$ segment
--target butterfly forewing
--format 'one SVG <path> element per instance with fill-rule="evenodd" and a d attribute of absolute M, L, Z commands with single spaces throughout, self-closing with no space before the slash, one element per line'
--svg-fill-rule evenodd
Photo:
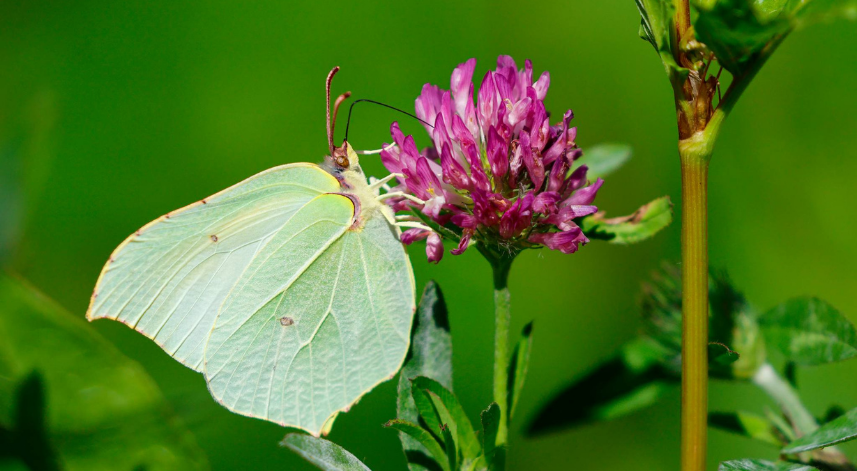
<path fill-rule="evenodd" d="M 202 370 L 203 349 L 221 304 L 258 253 L 289 221 L 302 208 L 319 195 L 340 190 L 338 181 L 318 167 L 310 164 L 294 164 L 274 168 L 256 175 L 213 196 L 159 218 L 133 234 L 114 251 L 99 277 L 87 317 L 91 319 L 112 318 L 127 324 L 154 340 L 179 361 L 198 371 Z"/>

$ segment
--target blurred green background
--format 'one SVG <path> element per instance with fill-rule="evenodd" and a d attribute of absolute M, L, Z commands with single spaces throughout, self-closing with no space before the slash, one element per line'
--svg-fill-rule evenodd
<path fill-rule="evenodd" d="M 680 216 L 680 184 L 672 94 L 655 52 L 636 36 L 640 18 L 632 1 L 496 2 L 255 2 L 158 0 L 154 1 L 0 2 L 0 148 L 22 152 L 24 165 L 0 167 L 0 185 L 26 184 L 25 209 L 19 225 L 2 228 L 0 240 L 18 239 L 17 250 L 6 254 L 13 268 L 76 315 L 82 317 L 101 266 L 125 236 L 152 219 L 270 167 L 294 161 L 319 162 L 326 151 L 323 80 L 332 65 L 343 66 L 333 88 L 409 109 L 425 81 L 448 87 L 451 69 L 471 56 L 478 58 L 477 78 L 493 65 L 499 53 L 533 60 L 537 74 L 549 69 L 552 81 L 546 104 L 556 114 L 572 107 L 582 147 L 605 141 L 628 142 L 636 149 L 631 163 L 609 179 L 599 195 L 598 206 L 618 216 L 664 193 L 672 197 Z M 726 125 L 712 164 L 710 199 L 711 264 L 728 269 L 735 282 L 761 310 L 797 294 L 819 295 L 857 322 L 857 246 L 854 242 L 857 108 L 857 37 L 853 23 L 837 22 L 793 34 L 758 76 Z M 533 440 L 519 434 L 540 403 L 635 335 L 640 326 L 636 304 L 639 282 L 663 260 L 679 257 L 679 227 L 677 223 L 651 241 L 625 248 L 594 242 L 573 256 L 534 250 L 519 257 L 511 276 L 515 330 L 535 318 L 535 343 L 528 382 L 513 431 L 510 469 L 678 470 L 679 391 L 657 406 L 618 420 Z M 204 448 L 214 469 L 310 469 L 292 453 L 276 445 L 286 431 L 275 425 L 231 414 L 211 400 L 202 377 L 174 361 L 150 341 L 119 324 L 100 320 L 94 327 L 150 373 Z M 413 251 L 418 285 L 435 278 L 447 294 L 454 338 L 455 389 L 473 419 L 490 402 L 492 309 L 490 271 L 475 249 L 428 266 L 418 246 Z M 376 471 L 402 469 L 404 461 L 396 434 L 380 426 L 395 415 L 395 384 L 388 381 L 339 419 L 331 436 Z M 857 363 L 802 371 L 799 380 L 809 407 L 820 415 L 831 401 L 850 408 L 857 405 Z M 357 149 L 376 148 L 389 137 L 388 124 L 396 119 L 424 145 L 429 140 L 418 123 L 378 107 L 356 108 L 349 139 Z M 748 456 L 775 458 L 775 451 L 736 436 L 711 431 L 710 463 Z M 713 383 L 711 387 L 711 409 L 757 408 L 766 402 L 757 389 Z M 384 174 L 378 160 L 362 159 L 368 174 Z"/>

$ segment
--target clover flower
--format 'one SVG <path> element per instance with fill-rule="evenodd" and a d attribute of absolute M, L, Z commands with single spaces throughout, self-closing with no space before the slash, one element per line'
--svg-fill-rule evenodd
<path fill-rule="evenodd" d="M 598 211 L 592 203 L 603 181 L 587 182 L 585 165 L 574 168 L 574 161 L 583 154 L 575 143 L 577 128 L 568 126 L 574 115 L 569 109 L 554 126 L 543 103 L 550 83 L 550 75 L 546 71 L 534 82 L 532 64 L 528 59 L 521 71 L 510 56 L 499 56 L 495 70 L 486 73 L 474 98 L 473 76 L 477 60 L 471 58 L 452 72 L 449 91 L 427 83 L 416 101 L 416 114 L 423 122 L 434 144 L 420 153 L 412 135 L 405 136 L 395 121 L 391 127 L 393 144 L 385 145 L 380 155 L 384 166 L 397 178 L 398 186 L 389 189 L 387 203 L 396 211 L 413 211 L 416 216 L 397 216 L 404 222 L 410 219 L 414 227 L 402 233 L 402 242 L 406 244 L 427 238 L 427 254 L 430 261 L 437 263 L 443 256 L 441 237 L 458 238 L 458 247 L 450 252 L 455 255 L 461 254 L 474 242 L 508 252 L 541 246 L 571 254 L 588 241 L 575 220 Z"/>

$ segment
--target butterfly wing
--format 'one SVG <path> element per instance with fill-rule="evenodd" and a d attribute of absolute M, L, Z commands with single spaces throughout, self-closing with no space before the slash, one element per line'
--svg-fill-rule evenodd
<path fill-rule="evenodd" d="M 363 228 L 346 230 L 340 238 L 321 251 L 289 240 L 285 234 L 268 244 L 248 268 L 237 286 L 224 302 L 205 351 L 205 372 L 211 393 L 220 402 L 235 412 L 303 429 L 317 435 L 330 426 L 338 411 L 346 410 L 363 395 L 379 383 L 392 377 L 400 367 L 408 350 L 411 321 L 415 306 L 413 273 L 407 256 L 393 229 L 380 214 L 368 219 Z M 331 214 L 338 195 L 329 195 L 315 216 Z M 309 259 L 304 254 L 311 249 L 315 261 L 295 268 L 287 264 L 290 259 Z M 308 218 L 303 224 L 308 226 L 316 219 Z"/>
<path fill-rule="evenodd" d="M 325 193 L 339 191 L 340 185 L 336 179 L 317 166 L 309 164 L 291 164 L 270 169 L 205 199 L 157 219 L 130 236 L 114 251 L 99 277 L 87 315 L 87 319 L 108 318 L 123 322 L 157 342 L 162 348 L 188 367 L 201 372 L 204 345 L 222 303 L 248 266 L 275 236 L 289 229 L 292 220 L 319 206 L 317 198 L 346 198 Z M 349 201 L 341 201 L 337 221 L 317 225 L 315 236 L 328 241 L 337 239 L 348 226 L 354 211 Z"/>

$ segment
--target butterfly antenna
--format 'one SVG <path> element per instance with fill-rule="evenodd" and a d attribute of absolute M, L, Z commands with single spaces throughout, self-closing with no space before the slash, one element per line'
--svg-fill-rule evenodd
<path fill-rule="evenodd" d="M 345 135 L 345 139 L 347 140 L 350 125 L 350 121 L 353 109 L 356 104 L 362 102 L 366 102 L 382 106 L 388 108 L 406 115 L 413 118 L 430 127 L 434 129 L 434 126 L 427 122 L 421 119 L 415 115 L 395 107 L 376 101 L 368 99 L 358 99 L 353 102 L 350 106 L 347 121 Z"/>
<path fill-rule="evenodd" d="M 330 92 L 332 80 L 336 73 L 340 70 L 340 66 L 335 66 L 329 73 L 326 80 L 326 105 L 327 133 L 330 155 L 333 155 L 334 150 L 333 127 L 331 119 Z"/>
<path fill-rule="evenodd" d="M 330 127 L 330 132 L 331 142 L 335 133 L 335 127 L 337 119 L 338 111 L 342 103 L 351 96 L 351 92 L 347 91 L 337 97 L 334 105 L 332 119 Z"/>

